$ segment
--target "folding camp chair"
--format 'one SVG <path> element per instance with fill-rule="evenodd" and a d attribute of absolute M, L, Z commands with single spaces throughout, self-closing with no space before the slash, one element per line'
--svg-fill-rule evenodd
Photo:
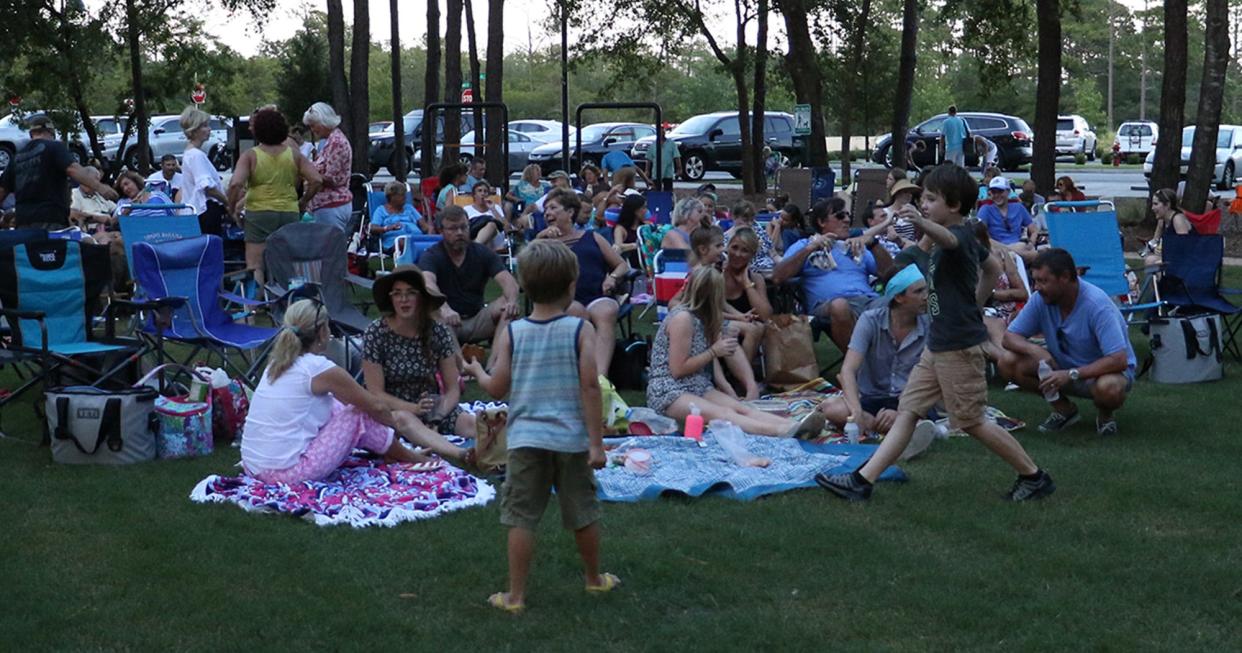
<path fill-rule="evenodd" d="M 652 259 L 652 266 L 654 273 L 654 292 L 652 301 L 656 307 L 656 315 L 657 321 L 662 321 L 667 315 L 669 310 L 668 306 L 670 301 L 682 288 L 685 284 L 690 271 L 689 250 L 679 249 L 661 249 L 656 251 Z M 645 315 L 651 304 L 640 313 L 640 318 Z"/>
<path fill-rule="evenodd" d="M 185 205 L 130 205 L 135 210 L 132 214 L 119 216 L 119 226 L 125 248 L 131 278 L 134 278 L 133 251 L 135 245 L 140 242 L 159 243 L 201 236 L 201 229 L 197 216 L 174 212 Z"/>
<path fill-rule="evenodd" d="M 0 313 L 10 326 L 8 335 L 0 342 L 0 364 L 12 365 L 19 375 L 20 385 L 0 396 L 0 409 L 40 383 L 47 387 L 59 385 L 119 386 L 132 381 L 118 378 L 153 349 L 139 339 L 116 337 L 114 311 L 123 306 L 155 309 L 155 305 L 140 305 L 129 302 L 115 302 L 109 305 L 104 336 L 92 333 L 92 304 L 106 285 L 109 272 L 107 246 L 83 245 L 72 240 L 39 239 L 0 249 Z"/>
<path fill-rule="evenodd" d="M 350 296 L 351 291 L 346 272 L 346 242 L 340 229 L 331 225 L 319 223 L 293 223 L 281 227 L 267 239 L 264 258 L 269 295 L 283 296 L 300 286 L 311 284 L 318 288 L 318 295 L 329 312 L 333 325 L 348 334 L 355 335 L 364 331 L 371 322 L 352 302 Z"/>
<path fill-rule="evenodd" d="M 148 299 L 183 298 L 185 302 L 172 313 L 170 324 L 164 325 L 148 322 L 142 331 L 156 339 L 160 361 L 191 362 L 203 350 L 218 357 L 222 366 L 239 374 L 252 384 L 278 329 L 236 323 L 224 309 L 223 300 L 250 308 L 269 307 L 286 300 L 286 295 L 271 301 L 257 301 L 222 290 L 224 280 L 222 242 L 216 235 L 191 238 L 160 243 L 138 242 L 132 250 L 136 281 Z M 193 349 L 182 361 L 175 361 L 161 346 L 164 339 L 184 343 Z M 234 351 L 246 366 L 239 368 L 228 354 Z"/>
<path fill-rule="evenodd" d="M 401 236 L 396 239 L 393 254 L 396 265 L 416 264 L 421 256 L 425 251 L 443 240 L 443 235 L 423 235 Z"/>
<path fill-rule="evenodd" d="M 671 215 L 674 205 L 674 194 L 669 191 L 648 190 L 644 194 L 647 200 L 647 206 L 648 210 L 651 215 L 651 221 L 656 224 L 666 225 L 671 223 Z"/>
<path fill-rule="evenodd" d="M 1242 349 L 1237 341 L 1237 335 L 1242 326 L 1242 310 L 1223 296 L 1221 284 L 1224 249 L 1224 238 L 1219 235 L 1178 234 L 1167 232 L 1163 235 L 1161 273 L 1156 286 L 1156 294 L 1163 313 L 1181 313 L 1209 312 L 1222 316 L 1225 326 L 1223 337 L 1225 350 L 1233 354 L 1236 360 L 1242 360 Z"/>

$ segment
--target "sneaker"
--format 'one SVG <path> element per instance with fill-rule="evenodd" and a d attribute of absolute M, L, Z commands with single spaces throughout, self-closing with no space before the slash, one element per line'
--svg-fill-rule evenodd
<path fill-rule="evenodd" d="M 1072 414 L 1068 416 L 1054 411 L 1038 426 L 1038 431 L 1046 433 L 1053 433 L 1062 431 L 1080 421 L 1080 414 L 1076 411 Z"/>
<path fill-rule="evenodd" d="M 1041 499 L 1055 492 L 1055 485 L 1051 477 L 1047 472 L 1040 470 L 1039 475 L 1036 479 L 1028 480 L 1019 476 L 1011 489 L 1005 497 L 1008 501 L 1018 502 Z"/>
<path fill-rule="evenodd" d="M 823 474 L 816 474 L 815 479 L 817 484 L 841 498 L 851 502 L 866 501 L 871 495 L 873 488 L 872 484 L 860 481 L 853 473 L 845 473 L 830 476 Z"/>
<path fill-rule="evenodd" d="M 1102 420 L 1097 416 L 1096 424 L 1096 428 L 1098 436 L 1116 436 L 1119 432 L 1119 428 L 1115 418 L 1110 418 Z"/>
<path fill-rule="evenodd" d="M 912 434 L 910 441 L 904 451 L 899 456 L 899 461 L 906 461 L 914 458 L 922 454 L 938 436 L 938 429 L 936 424 L 929 420 L 922 420 L 916 426 Z"/>

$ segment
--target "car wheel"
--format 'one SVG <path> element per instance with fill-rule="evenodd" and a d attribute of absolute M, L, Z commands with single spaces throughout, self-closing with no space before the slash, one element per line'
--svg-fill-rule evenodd
<path fill-rule="evenodd" d="M 1231 160 L 1226 162 L 1223 171 L 1222 177 L 1217 186 L 1218 190 L 1229 190 L 1235 178 L 1235 170 L 1233 161 Z"/>
<path fill-rule="evenodd" d="M 888 168 L 893 168 L 893 148 L 890 146 L 885 146 L 876 158 L 880 161 L 876 161 Z M 907 152 L 907 157 L 910 157 L 910 152 Z"/>
<path fill-rule="evenodd" d="M 701 153 L 692 153 L 687 155 L 683 162 L 684 177 L 692 181 L 699 181 L 704 177 L 706 170 L 706 162 Z"/>
<path fill-rule="evenodd" d="M 7 169 L 12 161 L 15 150 L 11 145 L 6 144 L 4 145 L 0 145 L 0 173 Z"/>
<path fill-rule="evenodd" d="M 1092 142 L 1092 146 L 1086 154 L 1087 160 L 1094 162 L 1096 159 L 1096 144 Z"/>

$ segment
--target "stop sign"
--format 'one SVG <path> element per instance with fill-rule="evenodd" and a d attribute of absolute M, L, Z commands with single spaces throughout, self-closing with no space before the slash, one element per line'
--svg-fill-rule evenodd
<path fill-rule="evenodd" d="M 17 107 L 21 104 L 22 98 L 18 95 L 11 95 L 8 101 L 9 105 L 13 107 Z"/>
<path fill-rule="evenodd" d="M 466 88 L 462 90 L 461 99 L 461 103 L 468 104 L 473 102 L 473 90 L 470 88 Z"/>
<path fill-rule="evenodd" d="M 205 104 L 206 96 L 205 88 L 201 85 L 197 85 L 192 92 L 191 97 L 192 101 L 197 105 Z"/>

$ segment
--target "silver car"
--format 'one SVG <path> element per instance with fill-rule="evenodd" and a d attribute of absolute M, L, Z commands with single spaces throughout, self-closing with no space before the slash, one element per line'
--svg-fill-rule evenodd
<path fill-rule="evenodd" d="M 533 138 L 529 134 L 513 131 L 508 131 L 508 169 L 509 173 L 521 172 L 528 161 L 530 151 L 544 143 Z M 459 157 L 460 163 L 469 163 L 475 157 L 475 132 L 471 131 L 462 136 Z M 421 162 L 421 150 L 417 150 L 410 165 L 416 165 Z M 436 151 L 437 160 L 442 158 L 443 146 L 437 144 Z"/>
<path fill-rule="evenodd" d="M 148 141 L 150 152 L 150 162 L 154 167 L 164 155 L 171 154 L 180 162 L 185 149 L 187 140 L 181 128 L 179 115 L 152 116 L 149 121 Z M 211 117 L 211 134 L 201 148 L 211 159 L 216 148 L 226 147 L 229 127 L 227 121 L 218 117 Z M 128 168 L 133 169 L 137 168 L 138 158 L 137 137 L 132 133 L 126 144 L 126 149 L 121 161 Z M 110 160 L 116 156 L 120 138 L 104 154 Z"/>
<path fill-rule="evenodd" d="M 1242 126 L 1230 125 L 1220 125 L 1217 137 L 1213 175 L 1217 189 L 1226 191 L 1236 182 L 1237 172 L 1242 169 Z M 1188 126 L 1183 129 L 1181 141 L 1179 175 L 1184 178 L 1187 173 L 1194 139 L 1195 126 Z M 1156 151 L 1154 149 L 1147 156 L 1143 165 L 1144 176 L 1150 179 Z"/>
<path fill-rule="evenodd" d="M 0 119 L 0 175 L 4 172 L 11 163 L 15 153 L 29 142 L 30 138 L 26 126 L 29 119 L 42 114 L 38 112 L 30 112 L 19 118 L 11 114 Z M 75 160 L 79 163 L 84 163 L 87 158 L 87 149 L 82 140 L 81 129 L 68 142 L 69 149 Z M 58 137 L 62 136 L 58 131 Z"/>

